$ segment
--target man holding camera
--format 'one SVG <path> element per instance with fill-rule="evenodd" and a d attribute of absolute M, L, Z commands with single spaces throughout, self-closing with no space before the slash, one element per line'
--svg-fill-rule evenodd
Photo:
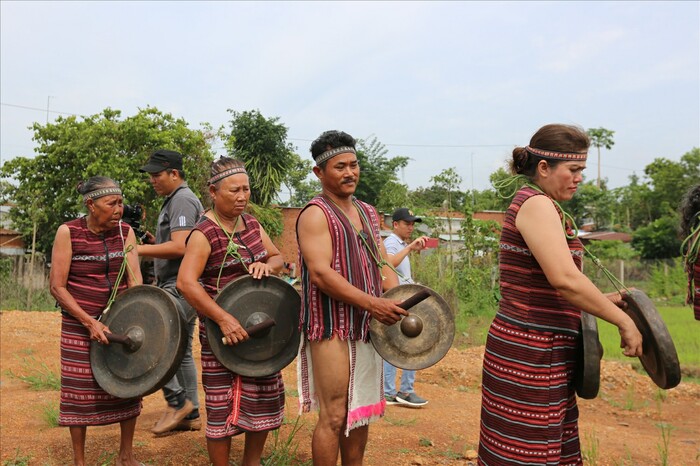
<path fill-rule="evenodd" d="M 159 217 L 155 238 L 151 233 L 147 233 L 143 244 L 138 245 L 138 255 L 154 258 L 154 270 L 158 286 L 175 297 L 188 333 L 186 352 L 180 367 L 175 375 L 162 389 L 168 405 L 167 410 L 153 428 L 152 433 L 161 434 L 174 430 L 201 430 L 197 389 L 197 373 L 192 353 L 192 339 L 195 326 L 196 314 L 193 308 L 185 301 L 176 288 L 176 283 L 179 267 L 185 252 L 185 240 L 203 212 L 203 207 L 200 201 L 187 185 L 182 165 L 183 156 L 178 152 L 160 149 L 155 151 L 150 157 L 147 164 L 139 170 L 149 174 L 150 182 L 157 194 L 165 198 Z"/>

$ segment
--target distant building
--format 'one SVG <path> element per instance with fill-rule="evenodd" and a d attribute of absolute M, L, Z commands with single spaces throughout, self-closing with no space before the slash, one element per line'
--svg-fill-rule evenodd
<path fill-rule="evenodd" d="M 13 226 L 9 217 L 9 212 L 12 207 L 11 205 L 0 205 L 0 255 L 25 255 L 25 246 L 20 233 L 12 228 Z"/>

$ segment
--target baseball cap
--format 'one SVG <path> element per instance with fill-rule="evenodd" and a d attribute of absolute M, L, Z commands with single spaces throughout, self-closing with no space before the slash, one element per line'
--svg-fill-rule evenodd
<path fill-rule="evenodd" d="M 182 163 L 183 155 L 175 151 L 159 149 L 152 153 L 146 165 L 139 169 L 140 172 L 153 173 L 157 173 L 167 169 L 176 169 L 182 172 Z"/>
<path fill-rule="evenodd" d="M 414 215 L 412 211 L 407 208 L 400 208 L 395 210 L 392 216 L 392 221 L 398 221 L 402 220 L 408 222 L 422 222 L 421 218 Z"/>

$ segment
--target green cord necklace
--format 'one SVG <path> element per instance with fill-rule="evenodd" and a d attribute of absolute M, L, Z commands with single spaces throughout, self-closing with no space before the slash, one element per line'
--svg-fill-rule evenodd
<path fill-rule="evenodd" d="M 516 175 L 494 183 L 494 187 L 502 198 L 508 198 L 513 197 L 518 190 L 524 185 L 529 187 L 546 195 L 556 206 L 562 214 L 562 228 L 567 239 L 576 239 L 579 231 L 574 219 L 569 213 L 565 211 L 557 201 L 547 194 L 538 186 L 531 182 L 528 178 L 523 175 Z M 623 289 L 629 293 L 630 291 L 623 283 L 619 281 L 585 245 L 581 244 L 583 249 L 586 254 L 592 261 L 603 273 L 620 294 Z M 567 221 L 571 227 L 572 234 L 567 233 Z"/>
<path fill-rule="evenodd" d="M 219 227 L 224 233 L 228 239 L 227 247 L 219 270 L 216 285 L 217 292 L 220 292 L 220 281 L 226 259 L 229 255 L 233 258 L 238 260 L 247 272 L 249 272 L 248 268 L 245 263 L 242 256 L 238 250 L 240 248 L 246 249 L 244 245 L 239 245 L 233 241 L 233 235 L 235 234 L 237 225 L 240 218 L 240 215 L 236 217 L 236 220 L 234 224 L 232 234 L 229 234 L 223 226 L 214 208 L 212 210 L 216 222 Z"/>
<path fill-rule="evenodd" d="M 330 201 L 341 212 L 348 222 L 353 228 L 363 243 L 370 254 L 374 262 L 380 271 L 382 280 L 387 279 L 381 272 L 382 268 L 386 265 L 397 274 L 400 278 L 405 279 L 405 278 L 401 273 L 397 271 L 395 267 L 385 260 L 377 257 L 373 249 L 368 242 L 366 237 L 369 236 L 376 251 L 380 251 L 380 249 L 373 236 L 374 235 L 367 235 L 363 228 L 370 223 L 368 220 L 356 204 L 354 199 L 352 199 L 353 205 L 357 211 L 363 226 L 362 230 L 357 229 L 349 217 L 338 204 L 329 197 L 324 195 L 324 197 Z"/>

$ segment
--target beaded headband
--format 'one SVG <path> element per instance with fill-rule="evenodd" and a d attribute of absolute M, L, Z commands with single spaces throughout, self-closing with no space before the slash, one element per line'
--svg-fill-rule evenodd
<path fill-rule="evenodd" d="M 579 153 L 566 153 L 554 151 L 547 151 L 527 146 L 526 145 L 525 150 L 534 155 L 546 158 L 553 159 L 572 161 L 585 161 L 588 155 L 587 152 Z"/>
<path fill-rule="evenodd" d="M 83 196 L 85 201 L 89 199 L 97 199 L 109 195 L 122 195 L 121 189 L 117 187 L 106 188 L 100 189 L 87 193 Z"/>
<path fill-rule="evenodd" d="M 319 155 L 316 159 L 316 165 L 319 166 L 331 158 L 342 153 L 351 153 L 356 154 L 356 150 L 352 147 L 348 146 L 343 146 L 335 148 L 326 151 Z"/>
<path fill-rule="evenodd" d="M 208 181 L 208 185 L 212 185 L 225 178 L 237 174 L 247 174 L 247 173 L 244 167 L 237 167 L 231 168 L 218 173 L 210 178 Z"/>

